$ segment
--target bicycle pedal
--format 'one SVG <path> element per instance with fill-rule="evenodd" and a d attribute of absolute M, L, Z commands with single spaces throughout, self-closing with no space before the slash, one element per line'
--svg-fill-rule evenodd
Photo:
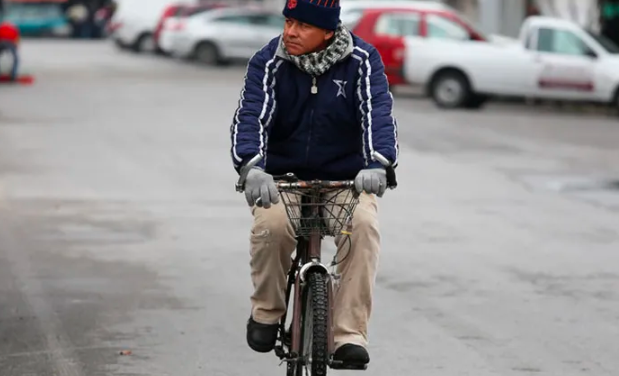
<path fill-rule="evenodd" d="M 346 362 L 336 360 L 332 360 L 334 361 L 331 361 L 330 368 L 334 369 L 335 370 L 367 370 L 367 364 L 362 364 Z"/>
<path fill-rule="evenodd" d="M 287 357 L 286 355 L 287 355 L 282 346 L 275 346 L 274 351 L 277 357 L 278 357 L 281 359 L 283 359 Z"/>

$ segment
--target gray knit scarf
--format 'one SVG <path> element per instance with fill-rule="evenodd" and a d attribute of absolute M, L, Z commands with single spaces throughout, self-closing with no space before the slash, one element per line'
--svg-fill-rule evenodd
<path fill-rule="evenodd" d="M 301 70 L 313 76 L 320 76 L 334 65 L 343 55 L 348 47 L 352 42 L 352 37 L 346 28 L 340 23 L 334 34 L 334 39 L 326 49 L 317 52 L 296 56 L 290 55 L 287 51 L 283 41 L 281 41 L 282 48 L 288 58 Z"/>

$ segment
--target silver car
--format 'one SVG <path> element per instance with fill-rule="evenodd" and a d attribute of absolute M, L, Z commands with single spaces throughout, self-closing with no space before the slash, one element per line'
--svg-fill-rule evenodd
<path fill-rule="evenodd" d="M 271 11 L 255 8 L 243 7 L 245 8 L 225 8 L 212 10 L 189 17 L 184 24 L 182 29 L 174 35 L 174 39 L 171 43 L 171 52 L 174 56 L 189 59 L 195 59 L 203 64 L 216 65 L 235 59 L 249 59 L 258 50 L 283 31 L 285 16 Z"/>

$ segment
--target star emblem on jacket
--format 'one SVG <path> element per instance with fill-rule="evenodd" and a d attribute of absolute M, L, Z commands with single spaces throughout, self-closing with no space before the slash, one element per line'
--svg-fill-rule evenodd
<path fill-rule="evenodd" d="M 345 99 L 346 97 L 345 86 L 347 83 L 347 81 L 339 80 L 333 80 L 333 81 L 338 87 L 338 91 L 336 95 L 336 97 L 343 96 Z"/>

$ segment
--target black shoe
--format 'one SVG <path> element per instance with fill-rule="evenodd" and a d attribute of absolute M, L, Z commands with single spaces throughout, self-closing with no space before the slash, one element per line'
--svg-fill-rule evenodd
<path fill-rule="evenodd" d="M 360 345 L 350 344 L 345 344 L 336 350 L 333 356 L 333 360 L 340 361 L 345 364 L 362 366 L 368 364 L 370 360 L 369 355 L 366 349 Z"/>
<path fill-rule="evenodd" d="M 279 324 L 270 324 L 270 325 L 258 323 L 250 317 L 247 323 L 247 333 L 246 337 L 248 345 L 256 352 L 266 353 L 272 351 L 275 346 L 277 338 Z"/>

